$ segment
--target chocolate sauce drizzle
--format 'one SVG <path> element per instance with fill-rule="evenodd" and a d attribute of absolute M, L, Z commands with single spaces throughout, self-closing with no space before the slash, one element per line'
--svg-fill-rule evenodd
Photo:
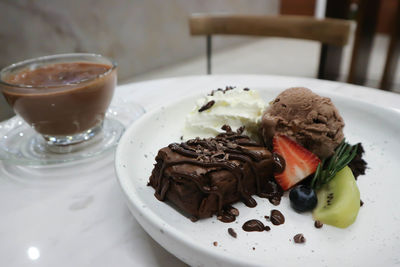
<path fill-rule="evenodd" d="M 283 157 L 279 154 L 275 152 L 272 153 L 275 165 L 274 172 L 275 173 L 281 173 L 285 170 L 286 164 L 286 163 Z"/>
<path fill-rule="evenodd" d="M 279 225 L 284 223 L 285 221 L 285 219 L 283 215 L 280 211 L 276 210 L 271 210 L 270 219 L 271 223 L 275 225 Z"/>
<path fill-rule="evenodd" d="M 256 219 L 253 219 L 248 221 L 243 224 L 242 229 L 247 232 L 251 232 L 256 231 L 261 232 L 265 230 L 265 231 L 269 231 L 270 229 L 270 227 L 269 226 L 265 226 L 262 222 Z"/>
<path fill-rule="evenodd" d="M 206 194 L 214 194 L 217 198 L 218 207 L 217 218 L 224 222 L 232 222 L 239 213 L 238 210 L 229 205 L 223 206 L 223 196 L 220 189 L 216 186 L 210 187 L 203 174 L 191 173 L 176 173 L 173 168 L 168 179 L 162 179 L 164 173 L 167 168 L 177 165 L 188 164 L 197 166 L 214 170 L 225 170 L 230 172 L 237 181 L 237 191 L 242 201 L 249 207 L 255 207 L 257 204 L 250 194 L 244 190 L 243 184 L 244 174 L 243 164 L 247 164 L 255 178 L 256 184 L 256 192 L 258 196 L 273 199 L 280 199 L 282 193 L 275 184 L 271 181 L 267 190 L 261 188 L 260 181 L 260 175 L 256 172 L 255 164 L 266 158 L 261 152 L 250 150 L 249 147 L 259 147 L 260 145 L 250 139 L 248 136 L 242 135 L 244 129 L 243 127 L 233 132 L 229 126 L 225 125 L 221 128 L 227 132 L 219 134 L 216 138 L 200 139 L 198 138 L 190 140 L 185 143 L 173 143 L 168 146 L 172 151 L 188 158 L 174 161 L 164 160 L 161 168 L 152 186 L 156 189 L 155 195 L 158 200 L 163 201 L 169 188 L 171 180 L 181 183 L 189 182 L 195 183 L 199 190 Z M 274 162 L 274 166 L 282 166 L 281 158 L 277 158 L 279 162 Z"/>

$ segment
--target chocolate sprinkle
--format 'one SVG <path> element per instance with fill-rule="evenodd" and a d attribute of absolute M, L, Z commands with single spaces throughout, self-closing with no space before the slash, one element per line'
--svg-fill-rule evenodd
<path fill-rule="evenodd" d="M 305 243 L 306 240 L 304 236 L 302 236 L 304 235 L 300 233 L 300 234 L 295 235 L 294 238 L 294 242 L 297 243 Z"/>
<path fill-rule="evenodd" d="M 360 206 L 361 208 L 364 204 L 364 203 L 361 199 L 360 201 Z"/>
<path fill-rule="evenodd" d="M 215 102 L 216 101 L 212 100 L 210 101 L 201 107 L 198 111 L 198 112 L 202 112 L 206 110 L 211 108 L 215 103 Z"/>
<path fill-rule="evenodd" d="M 228 228 L 228 232 L 233 238 L 237 238 L 237 233 L 235 232 L 233 228 Z"/>
<path fill-rule="evenodd" d="M 213 244 L 214 246 L 218 246 L 218 242 L 216 241 L 214 241 Z"/>

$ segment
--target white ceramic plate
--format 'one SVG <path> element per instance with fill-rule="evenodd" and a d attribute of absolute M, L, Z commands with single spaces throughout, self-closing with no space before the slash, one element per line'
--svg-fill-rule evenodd
<path fill-rule="evenodd" d="M 355 223 L 346 229 L 341 229 L 325 225 L 320 229 L 316 229 L 310 213 L 299 214 L 290 209 L 287 194 L 278 207 L 273 206 L 268 200 L 255 197 L 258 203 L 257 207 L 249 208 L 240 203 L 233 205 L 241 211 L 235 222 L 226 224 L 219 221 L 215 217 L 198 221 L 194 223 L 182 215 L 167 203 L 158 201 L 154 196 L 154 189 L 146 185 L 152 170 L 155 156 L 159 149 L 173 142 L 178 142 L 186 114 L 190 111 L 199 95 L 173 103 L 144 115 L 127 130 L 119 143 L 116 154 L 116 171 L 122 189 L 126 197 L 129 208 L 137 220 L 148 233 L 166 249 L 186 263 L 197 266 L 361 266 L 392 266 L 400 263 L 400 209 L 399 200 L 400 180 L 400 112 L 337 96 L 330 96 L 346 121 L 345 136 L 351 142 L 362 142 L 366 151 L 365 157 L 369 167 L 365 176 L 359 177 L 358 184 L 364 204 Z M 244 232 L 241 227 L 248 219 L 259 219 L 271 227 L 270 232 Z M 286 221 L 283 225 L 274 226 L 264 220 L 264 216 L 269 214 L 271 209 L 278 209 L 284 214 Z M 268 103 L 279 93 L 278 91 L 257 89 Z M 306 238 L 306 244 L 295 244 L 292 237 L 301 232 Z M 237 240 L 230 236 L 226 230 L 231 227 L 237 232 Z M 216 241 L 218 246 L 212 245 Z"/>

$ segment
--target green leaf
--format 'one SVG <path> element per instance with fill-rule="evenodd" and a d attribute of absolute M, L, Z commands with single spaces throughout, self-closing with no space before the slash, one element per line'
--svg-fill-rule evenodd
<path fill-rule="evenodd" d="M 344 139 L 341 143 L 336 149 L 334 154 L 328 161 L 324 161 L 319 164 L 313 178 L 311 182 L 311 188 L 318 189 L 322 186 L 330 181 L 335 175 L 352 161 L 357 154 L 358 145 L 351 146 Z"/>

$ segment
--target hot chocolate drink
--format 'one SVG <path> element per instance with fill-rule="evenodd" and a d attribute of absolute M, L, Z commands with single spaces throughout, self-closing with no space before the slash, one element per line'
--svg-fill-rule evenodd
<path fill-rule="evenodd" d="M 101 124 L 112 98 L 117 79 L 116 69 L 110 64 L 87 62 L 63 62 L 44 65 L 35 68 L 29 67 L 10 74 L 2 78 L 2 91 L 9 104 L 14 108 L 15 112 L 19 115 L 38 132 L 43 135 L 56 136 L 68 136 L 83 132 Z"/>

